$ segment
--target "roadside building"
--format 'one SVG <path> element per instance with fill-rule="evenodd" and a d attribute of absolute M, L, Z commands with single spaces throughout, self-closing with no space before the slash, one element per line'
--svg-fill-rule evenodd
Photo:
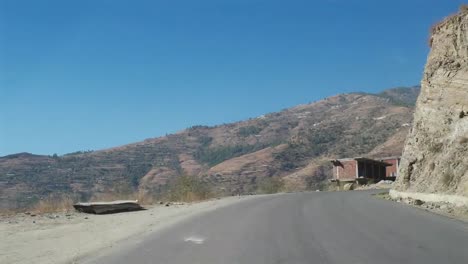
<path fill-rule="evenodd" d="M 387 163 L 391 164 L 391 166 L 387 166 L 386 169 L 386 178 L 389 180 L 395 180 L 398 176 L 399 167 L 400 163 L 400 156 L 396 156 L 392 157 L 389 157 L 381 158 L 381 160 Z"/>
<path fill-rule="evenodd" d="M 381 160 L 376 160 L 368 158 L 362 157 L 355 157 L 357 158 L 338 159 L 330 161 L 333 163 L 333 176 L 334 180 L 341 181 L 351 182 L 352 181 L 357 181 L 360 183 L 365 183 L 370 181 L 375 182 L 386 179 L 386 169 L 388 166 L 392 166 L 392 164 L 385 162 Z"/>
<path fill-rule="evenodd" d="M 349 188 L 353 188 L 354 184 L 362 185 L 363 184 L 377 183 L 383 180 L 389 180 L 394 181 L 398 175 L 398 171 L 400 163 L 400 156 L 394 156 L 392 157 L 388 157 L 376 159 L 361 157 L 338 159 L 331 160 L 333 167 L 333 177 L 331 181 L 334 182 L 339 189 L 345 190 Z"/>

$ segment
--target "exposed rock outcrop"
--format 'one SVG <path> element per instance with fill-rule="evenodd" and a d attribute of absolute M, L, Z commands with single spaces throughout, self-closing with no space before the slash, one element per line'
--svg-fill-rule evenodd
<path fill-rule="evenodd" d="M 433 27 L 430 41 L 431 49 L 423 76 L 421 92 L 418 99 L 415 112 L 413 126 L 405 146 L 400 169 L 400 176 L 396 184 L 396 191 L 448 194 L 468 197 L 468 10 L 465 6 L 458 13 L 447 18 Z"/>

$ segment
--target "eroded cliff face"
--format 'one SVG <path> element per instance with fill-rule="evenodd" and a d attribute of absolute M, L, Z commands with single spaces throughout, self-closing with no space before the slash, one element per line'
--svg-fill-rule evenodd
<path fill-rule="evenodd" d="M 467 7 L 462 7 L 459 13 L 447 18 L 433 28 L 430 42 L 431 48 L 421 85 L 422 89 L 417 102 L 412 130 L 406 142 L 400 168 L 400 175 L 395 188 L 400 191 L 450 194 L 468 196 L 468 11 Z"/>

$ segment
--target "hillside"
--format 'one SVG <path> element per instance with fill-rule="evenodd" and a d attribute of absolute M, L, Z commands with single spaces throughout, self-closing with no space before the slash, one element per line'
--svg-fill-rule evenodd
<path fill-rule="evenodd" d="M 431 47 L 422 81 L 421 93 L 418 99 L 414 118 L 415 122 L 405 148 L 400 169 L 401 176 L 397 187 L 398 191 L 433 193 L 463 196 L 467 202 L 468 192 L 468 65 L 468 5 L 461 8 L 460 12 L 449 17 L 433 27 L 430 42 Z"/>
<path fill-rule="evenodd" d="M 61 156 L 41 156 L 24 153 L 0 157 L 0 208 L 13 208 L 24 207 L 52 194 L 67 194 L 83 201 L 100 194 L 113 193 L 123 194 L 137 192 L 160 196 L 165 194 L 169 184 L 180 175 L 197 177 L 216 190 L 218 195 L 226 195 L 255 192 L 263 179 L 282 177 L 287 189 L 293 190 L 319 187 L 330 174 L 329 159 L 362 155 L 378 156 L 399 155 L 412 120 L 414 101 L 418 88 L 399 88 L 387 90 L 378 95 L 357 93 L 336 95 L 313 103 L 298 106 L 244 121 L 211 127 L 195 126 L 171 135 L 104 150 L 89 152 L 78 152 Z"/>

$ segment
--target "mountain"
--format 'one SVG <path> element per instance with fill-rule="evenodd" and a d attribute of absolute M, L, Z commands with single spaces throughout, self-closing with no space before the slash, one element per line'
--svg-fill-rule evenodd
<path fill-rule="evenodd" d="M 387 98 L 397 105 L 410 106 L 414 106 L 417 99 L 419 95 L 421 86 L 420 88 L 419 84 L 418 86 L 409 87 L 399 87 L 391 89 L 386 90 L 376 95 L 383 97 L 383 98 Z"/>
<path fill-rule="evenodd" d="M 76 199 L 85 200 L 100 194 L 141 192 L 157 196 L 166 194 L 171 183 L 181 175 L 196 177 L 215 190 L 218 195 L 255 192 L 264 179 L 282 179 L 287 190 L 316 189 L 330 176 L 330 159 L 364 155 L 377 156 L 399 155 L 411 123 L 415 99 L 418 87 L 389 89 L 379 94 L 354 93 L 337 95 L 312 103 L 302 105 L 239 122 L 214 126 L 195 126 L 168 136 L 148 139 L 144 141 L 99 151 L 77 152 L 60 156 L 41 156 L 24 153 L 0 157 L 0 208 L 13 208 L 26 207 L 51 194 L 70 194 Z"/>
<path fill-rule="evenodd" d="M 415 122 L 407 142 L 401 164 L 400 170 L 401 176 L 398 181 L 397 190 L 407 192 L 420 192 L 445 194 L 462 196 L 467 202 L 468 192 L 468 65 L 468 6 L 466 5 L 461 8 L 460 12 L 449 17 L 433 27 L 430 42 L 431 48 L 423 76 L 421 94 L 418 99 L 415 114 Z"/>

